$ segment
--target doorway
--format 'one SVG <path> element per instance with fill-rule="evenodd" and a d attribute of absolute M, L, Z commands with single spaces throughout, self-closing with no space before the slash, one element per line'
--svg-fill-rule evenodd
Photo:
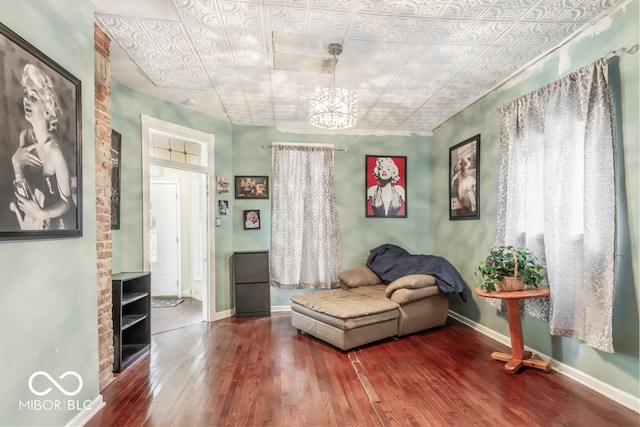
<path fill-rule="evenodd" d="M 202 208 L 207 195 L 202 192 L 204 176 L 200 173 L 152 165 L 150 169 L 151 180 L 150 185 L 150 250 L 152 303 L 151 332 L 155 334 L 200 323 L 204 320 L 202 312 L 203 288 L 205 276 L 203 243 L 201 237 L 204 233 L 201 226 L 206 223 L 206 212 Z"/>
<path fill-rule="evenodd" d="M 170 310 L 190 312 L 187 317 L 192 318 L 193 306 L 197 307 L 198 321 L 210 321 L 212 308 L 215 304 L 214 246 L 214 228 L 210 223 L 214 217 L 211 198 L 208 191 L 214 172 L 207 165 L 213 165 L 213 135 L 207 134 L 143 115 L 142 120 L 143 151 L 142 155 L 143 169 L 143 229 L 144 269 L 152 273 L 152 296 L 166 295 L 179 303 L 152 310 L 152 333 L 154 329 L 154 319 L 174 317 L 168 324 L 174 329 L 180 322 L 173 315 L 169 316 Z M 182 157 L 171 155 L 176 153 Z"/>

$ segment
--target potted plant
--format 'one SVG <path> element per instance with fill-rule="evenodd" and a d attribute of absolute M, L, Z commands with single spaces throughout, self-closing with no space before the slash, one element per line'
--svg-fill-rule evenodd
<path fill-rule="evenodd" d="M 525 285 L 536 287 L 544 280 L 544 275 L 542 274 L 543 266 L 533 252 L 526 248 L 509 246 L 495 246 L 489 250 L 485 259 L 481 261 L 475 274 L 481 283 L 481 289 L 488 291 L 504 290 L 502 291 L 523 290 Z"/>

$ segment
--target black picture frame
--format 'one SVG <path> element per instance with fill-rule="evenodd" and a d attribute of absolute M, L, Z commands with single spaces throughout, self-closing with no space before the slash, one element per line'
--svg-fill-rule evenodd
<path fill-rule="evenodd" d="M 376 155 L 365 155 L 365 209 L 366 217 L 379 218 L 407 218 L 408 210 L 407 196 L 408 192 L 407 183 L 407 156 Z M 385 188 L 391 189 L 389 193 L 385 192 Z M 391 194 L 391 197 L 387 198 L 386 194 Z"/>
<path fill-rule="evenodd" d="M 235 199 L 269 199 L 269 193 L 268 176 L 234 176 L 235 180 L 234 184 L 235 190 Z"/>
<path fill-rule="evenodd" d="M 449 220 L 475 220 L 480 219 L 480 185 L 479 181 L 480 163 L 480 149 L 481 135 L 478 134 L 450 148 L 449 155 Z M 463 173 L 464 177 L 460 178 Z"/>
<path fill-rule="evenodd" d="M 219 200 L 218 203 L 218 214 L 221 216 L 227 216 L 229 212 L 229 201 L 227 200 Z"/>
<path fill-rule="evenodd" d="M 111 142 L 111 229 L 120 229 L 121 196 L 121 134 L 112 129 Z"/>
<path fill-rule="evenodd" d="M 260 210 L 250 209 L 252 210 L 243 210 L 243 214 L 242 218 L 243 222 L 243 226 L 245 230 L 256 230 L 260 229 Z"/>
<path fill-rule="evenodd" d="M 0 24 L 0 127 L 3 131 L 3 137 L 0 141 L 0 240 L 17 240 L 78 237 L 82 236 L 82 159 L 81 81 L 42 52 L 4 25 Z M 38 141 L 33 127 L 43 128 L 47 134 L 47 139 Z M 47 89 L 37 89 L 31 80 L 42 80 Z M 45 207 L 51 216 L 45 219 L 34 219 L 45 212 Z M 15 165 L 14 156 L 22 157 L 21 164 Z M 29 88 L 23 88 L 23 74 L 29 77 L 24 79 Z M 38 215 L 27 215 L 28 210 L 38 211 Z M 57 210 L 57 215 L 50 213 Z M 44 110 L 48 113 L 45 119 Z"/>

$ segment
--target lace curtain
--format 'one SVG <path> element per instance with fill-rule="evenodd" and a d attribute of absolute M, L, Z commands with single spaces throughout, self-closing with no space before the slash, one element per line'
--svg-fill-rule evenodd
<path fill-rule="evenodd" d="M 339 223 L 335 196 L 334 173 L 334 150 L 329 147 L 274 145 L 272 217 L 270 260 L 273 285 L 286 289 L 313 288 L 329 288 L 337 286 L 337 275 L 341 269 L 342 265 Z"/>
<path fill-rule="evenodd" d="M 606 60 L 602 59 L 593 64 L 502 107 L 499 190 L 496 243 L 528 247 L 546 263 L 547 278 L 551 293 L 550 298 L 529 300 L 524 304 L 525 314 L 549 321 L 551 334 L 580 339 L 592 347 L 607 352 L 613 352 L 612 333 L 612 311 L 614 287 L 615 219 L 615 146 Z"/>

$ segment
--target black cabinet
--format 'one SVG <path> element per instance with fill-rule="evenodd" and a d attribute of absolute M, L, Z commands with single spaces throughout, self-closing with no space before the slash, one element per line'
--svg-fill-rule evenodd
<path fill-rule="evenodd" d="M 269 257 L 269 251 L 253 251 L 251 252 L 235 252 L 232 257 L 232 278 L 234 290 L 235 302 L 235 313 L 236 317 L 251 317 L 270 316 Z"/>
<path fill-rule="evenodd" d="M 125 273 L 119 273 L 112 276 L 112 306 L 114 349 L 114 357 L 113 372 L 120 372 L 143 354 L 150 349 L 151 335 L 151 307 L 150 302 L 151 298 L 150 291 L 151 282 L 150 273 L 144 272 L 129 272 Z"/>

